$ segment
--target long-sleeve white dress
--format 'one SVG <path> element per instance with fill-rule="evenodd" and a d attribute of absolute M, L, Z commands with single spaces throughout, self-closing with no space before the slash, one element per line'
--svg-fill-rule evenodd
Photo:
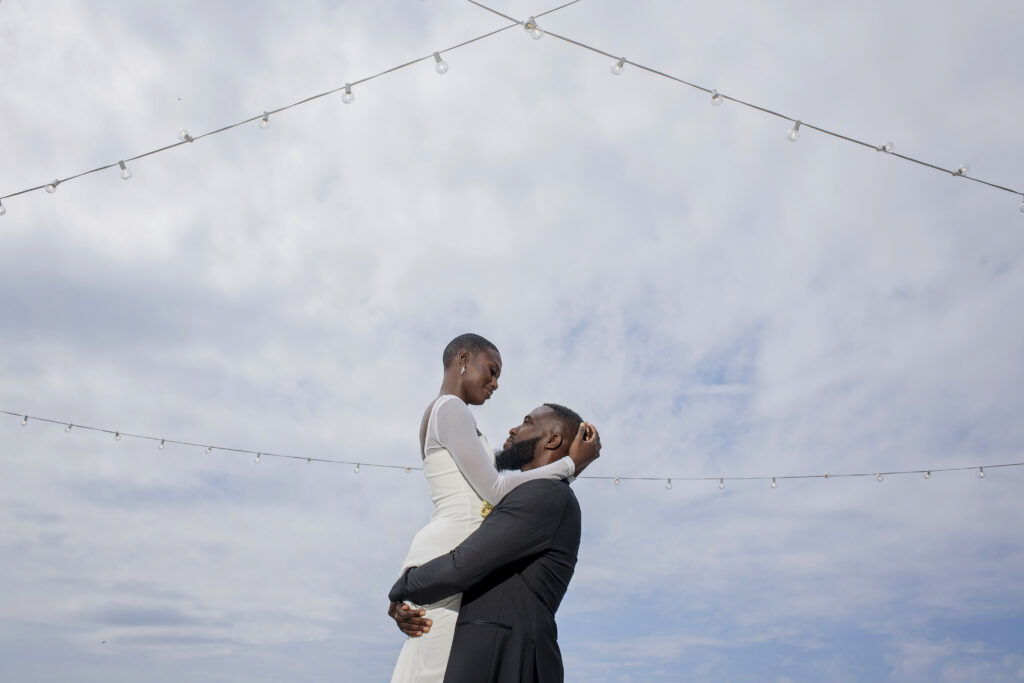
<path fill-rule="evenodd" d="M 498 473 L 494 467 L 493 456 L 485 437 L 478 434 L 475 421 L 467 405 L 455 395 L 441 395 L 433 405 L 428 418 L 424 448 L 423 470 L 428 482 L 434 507 L 430 520 L 414 537 L 401 571 L 419 565 L 451 551 L 482 523 L 481 509 L 484 501 L 495 505 L 511 490 L 522 483 L 536 479 L 558 479 L 571 477 L 576 470 L 572 459 L 567 456 L 556 462 L 533 470 Z M 460 594 L 437 603 L 419 606 L 433 622 L 430 632 L 418 638 L 407 638 L 398 659 L 391 681 L 395 683 L 442 683 L 461 602 Z"/>

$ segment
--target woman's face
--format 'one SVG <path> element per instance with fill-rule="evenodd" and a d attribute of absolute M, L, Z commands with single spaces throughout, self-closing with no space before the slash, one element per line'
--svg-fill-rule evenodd
<path fill-rule="evenodd" d="M 502 364 L 500 353 L 493 349 L 486 349 L 470 357 L 466 364 L 466 371 L 461 376 L 464 398 L 468 404 L 481 405 L 497 390 Z"/>

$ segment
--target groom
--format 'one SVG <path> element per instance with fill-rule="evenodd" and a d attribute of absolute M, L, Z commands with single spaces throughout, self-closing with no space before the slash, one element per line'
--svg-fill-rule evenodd
<path fill-rule="evenodd" d="M 567 481 L 535 480 L 520 485 L 504 497 L 473 534 L 451 552 L 405 572 L 390 591 L 391 613 L 405 633 L 412 635 L 426 624 L 398 604 L 404 600 L 427 605 L 462 591 L 463 597 L 445 677 L 445 683 L 498 683 L 563 681 L 563 671 L 554 616 L 573 574 L 580 540 L 580 507 Z M 498 470 L 537 468 L 566 456 L 578 433 L 590 456 L 587 465 L 599 456 L 600 438 L 592 426 L 586 425 L 574 411 L 556 404 L 545 404 L 530 412 L 519 427 L 513 428 L 495 462 Z"/>

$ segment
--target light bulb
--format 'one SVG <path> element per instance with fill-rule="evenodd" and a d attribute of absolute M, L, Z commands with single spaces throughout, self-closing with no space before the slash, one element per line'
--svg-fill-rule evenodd
<path fill-rule="evenodd" d="M 311 459 L 312 458 L 308 457 L 305 459 L 307 460 L 307 464 L 311 464 Z"/>
<path fill-rule="evenodd" d="M 788 131 L 787 136 L 790 141 L 794 142 L 798 140 L 800 135 L 799 131 L 801 126 L 801 121 L 795 121 L 793 127 Z"/>
<path fill-rule="evenodd" d="M 212 451 L 212 447 L 207 447 L 205 451 L 205 452 L 208 456 Z"/>
<path fill-rule="evenodd" d="M 27 425 L 29 419 L 27 415 L 25 416 L 24 416 L 20 424 L 23 426 Z"/>
<path fill-rule="evenodd" d="M 668 478 L 666 484 L 666 489 L 672 489 L 672 483 L 671 478 Z"/>
<path fill-rule="evenodd" d="M 433 56 L 435 60 L 435 69 L 438 74 L 444 74 L 448 72 L 449 66 L 447 62 L 441 58 L 439 52 L 434 52 Z"/>
<path fill-rule="evenodd" d="M 924 476 L 925 479 L 930 479 L 931 477 L 931 471 L 927 471 Z"/>
<path fill-rule="evenodd" d="M 115 439 L 116 441 L 120 441 L 121 440 L 121 436 L 119 432 L 115 432 Z"/>
<path fill-rule="evenodd" d="M 3 204 L 1 200 L 0 203 L 0 215 L 5 215 L 7 211 L 6 207 Z M 1022 203 L 1022 211 L 1024 211 L 1024 203 Z"/>
<path fill-rule="evenodd" d="M 354 473 L 358 474 L 359 473 L 361 468 L 361 464 L 357 464 L 354 469 Z"/>
<path fill-rule="evenodd" d="M 711 97 L 711 102 L 712 106 L 719 106 L 722 104 L 723 100 L 722 96 L 716 90 L 712 90 Z"/>
<path fill-rule="evenodd" d="M 177 136 L 179 140 L 183 142 L 192 142 L 193 138 L 185 128 L 182 128 L 178 130 Z"/>
<path fill-rule="evenodd" d="M 771 488 L 773 489 L 777 488 L 776 479 L 775 477 L 772 477 L 771 482 Z"/>
<path fill-rule="evenodd" d="M 878 482 L 882 482 L 883 481 L 883 477 L 881 473 L 878 473 L 876 477 Z"/>
<path fill-rule="evenodd" d="M 57 187 L 60 183 L 60 180 L 56 179 L 51 182 L 52 183 L 47 184 L 44 188 L 46 192 L 51 194 L 55 193 Z"/>
<path fill-rule="evenodd" d="M 890 141 L 887 141 L 877 148 L 879 152 L 880 151 L 886 153 L 892 153 L 894 150 L 894 143 Z"/>
<path fill-rule="evenodd" d="M 720 478 L 718 488 L 721 489 L 719 490 L 724 489 L 724 478 Z"/>
<path fill-rule="evenodd" d="M 619 59 L 616 63 L 612 65 L 610 70 L 613 75 L 619 75 L 623 72 L 626 59 L 624 57 Z"/>
<path fill-rule="evenodd" d="M 827 471 L 824 475 L 824 478 L 827 479 L 831 476 L 830 475 Z"/>
<path fill-rule="evenodd" d="M 523 24 L 524 28 L 530 35 L 533 39 L 538 40 L 542 38 L 544 34 L 537 24 L 535 18 L 531 16 Z"/>
<path fill-rule="evenodd" d="M 1022 196 L 1022 200 L 1019 209 L 1021 213 L 1024 213 L 1024 196 Z M 6 212 L 6 210 L 2 205 L 2 203 L 0 203 L 0 215 L 1 215 Z"/>
<path fill-rule="evenodd" d="M 165 440 L 163 439 L 162 438 L 158 447 L 161 450 L 165 448 Z"/>
<path fill-rule="evenodd" d="M 619 477 L 615 477 L 613 483 L 615 485 L 619 485 L 620 483 L 620 479 Z"/>
<path fill-rule="evenodd" d="M 983 467 L 979 467 L 979 478 L 984 478 L 985 476 L 984 468 Z"/>
<path fill-rule="evenodd" d="M 354 95 L 352 92 L 350 84 L 346 83 L 344 87 L 344 92 L 342 96 L 342 101 L 346 104 L 351 104 L 354 100 Z"/>
<path fill-rule="evenodd" d="M 69 433 L 72 429 L 72 425 L 70 424 L 66 425 L 64 432 Z"/>
<path fill-rule="evenodd" d="M 261 461 L 261 454 L 262 453 L 258 452 L 254 461 L 255 463 L 259 464 Z"/>
<path fill-rule="evenodd" d="M 261 129 L 265 129 L 269 127 L 270 123 L 269 116 L 269 112 L 265 111 L 259 121 L 258 125 Z"/>
<path fill-rule="evenodd" d="M 126 166 L 124 161 L 119 161 L 118 163 L 121 170 L 120 174 L 122 179 L 127 180 L 132 177 L 132 172 Z"/>
<path fill-rule="evenodd" d="M 411 473 L 411 467 L 407 466 L 405 468 L 405 473 L 407 474 Z"/>
<path fill-rule="evenodd" d="M 970 166 L 967 164 L 961 164 L 953 174 L 957 176 L 962 176 L 969 175 L 970 171 Z"/>

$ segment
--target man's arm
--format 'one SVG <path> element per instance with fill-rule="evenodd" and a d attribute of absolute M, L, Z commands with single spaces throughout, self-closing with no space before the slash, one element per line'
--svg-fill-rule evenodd
<path fill-rule="evenodd" d="M 431 560 L 422 566 L 410 568 L 394 585 L 388 597 L 393 601 L 407 600 L 420 604 L 428 604 L 465 591 L 501 567 L 544 550 L 548 547 L 562 520 L 570 493 L 563 483 L 544 480 L 536 480 L 522 485 L 510 492 L 486 518 L 479 528 L 449 554 Z"/>

